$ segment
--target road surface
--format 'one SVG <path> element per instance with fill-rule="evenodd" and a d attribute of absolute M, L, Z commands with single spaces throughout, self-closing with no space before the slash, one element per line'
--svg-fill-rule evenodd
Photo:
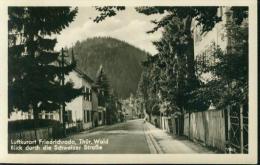
<path fill-rule="evenodd" d="M 149 147 L 147 143 L 144 128 L 145 130 L 145 125 L 142 120 L 131 120 L 129 121 L 108 126 L 103 126 L 95 128 L 91 130 L 82 132 L 68 137 L 60 140 L 65 141 L 69 141 L 73 140 L 76 141 L 76 146 L 80 146 L 80 150 L 73 150 L 75 149 L 70 150 L 62 149 L 60 150 L 54 149 L 55 145 L 47 145 L 53 148 L 50 150 L 43 151 L 42 148 L 45 145 L 40 145 L 41 149 L 40 150 L 24 151 L 21 153 L 31 153 L 29 154 L 38 153 L 53 153 L 57 154 L 62 153 L 70 153 L 75 154 L 80 153 L 85 154 L 83 153 L 104 154 L 108 153 L 115 154 L 149 154 L 150 152 Z M 102 139 L 104 144 L 96 144 L 95 142 Z M 57 145 L 65 147 L 72 146 L 67 144 L 68 145 Z M 81 139 L 81 143 L 79 139 Z"/>
<path fill-rule="evenodd" d="M 60 142 L 66 142 L 69 144 L 62 144 L 58 143 L 54 144 L 46 144 L 46 143 L 39 145 L 39 148 L 28 148 L 27 147 L 28 151 L 23 151 L 18 153 L 32 153 L 30 154 L 43 153 L 49 154 L 51 153 L 60 154 L 64 153 L 69 154 L 83 154 L 87 153 L 96 154 L 144 154 L 179 153 L 213 153 L 201 146 L 193 143 L 187 140 L 175 139 L 163 131 L 153 126 L 149 123 L 144 123 L 144 121 L 140 119 L 136 119 L 138 120 L 133 120 L 108 126 L 103 126 L 99 127 L 83 132 L 73 135 L 63 139 L 59 139 Z M 50 141 L 43 141 L 48 143 Z"/>

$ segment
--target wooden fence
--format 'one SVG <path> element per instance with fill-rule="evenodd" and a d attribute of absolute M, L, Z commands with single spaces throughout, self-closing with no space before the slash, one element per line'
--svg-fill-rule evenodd
<path fill-rule="evenodd" d="M 161 126 L 161 121 L 160 116 L 156 116 L 152 115 L 151 117 L 151 121 L 150 122 L 154 125 L 159 128 L 163 128 Z"/>
<path fill-rule="evenodd" d="M 183 115 L 183 122 L 181 117 L 181 116 L 170 117 L 162 116 L 151 116 L 151 120 L 150 122 L 158 127 L 167 132 L 176 135 L 183 135 L 187 136 L 191 140 L 196 141 L 223 152 L 230 153 L 248 153 L 248 108 L 246 104 L 245 106 L 241 108 L 233 107 L 233 109 L 227 110 L 210 110 L 202 112 L 197 112 L 187 113 Z M 183 123 L 183 127 L 180 127 L 182 121 Z M 183 130 L 183 134 L 182 134 L 181 130 Z"/>
<path fill-rule="evenodd" d="M 179 119 L 174 117 L 158 116 L 151 116 L 151 120 L 150 122 L 157 127 L 160 128 L 165 131 L 174 135 L 178 135 L 179 133 L 178 128 L 177 130 L 178 125 L 178 121 Z"/>
<path fill-rule="evenodd" d="M 225 118 L 224 111 L 222 110 L 209 110 L 211 111 L 197 112 L 191 113 L 189 118 L 189 113 L 185 114 L 184 119 L 184 135 L 188 136 L 191 140 L 193 140 L 201 142 L 211 147 L 216 148 L 220 150 L 225 151 L 226 138 L 225 135 Z"/>

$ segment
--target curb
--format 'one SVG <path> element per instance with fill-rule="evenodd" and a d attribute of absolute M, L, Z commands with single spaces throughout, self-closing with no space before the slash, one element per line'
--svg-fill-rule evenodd
<path fill-rule="evenodd" d="M 151 139 L 147 132 L 147 129 L 145 125 L 144 127 L 143 130 L 144 128 L 145 139 L 146 141 L 151 154 L 157 154 L 158 153 L 154 145 L 153 144 Z"/>
<path fill-rule="evenodd" d="M 146 122 L 145 125 L 144 130 L 147 143 L 149 147 L 151 153 L 154 154 L 160 154 L 164 153 L 158 143 L 155 139 L 153 135 L 150 133 L 150 129 L 151 130 L 147 124 Z"/>

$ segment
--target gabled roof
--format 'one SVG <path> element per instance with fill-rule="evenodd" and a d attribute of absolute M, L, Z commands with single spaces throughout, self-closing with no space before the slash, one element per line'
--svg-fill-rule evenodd
<path fill-rule="evenodd" d="M 90 83 L 94 83 L 94 81 L 86 74 L 76 67 L 73 69 L 73 70 L 78 73 L 81 77 L 82 78 L 88 82 Z M 68 65 L 70 65 L 69 62 L 65 61 L 64 63 Z"/>
<path fill-rule="evenodd" d="M 86 74 L 76 67 L 72 70 L 74 71 L 82 78 L 86 81 L 92 84 L 90 85 L 93 85 L 94 81 Z M 66 65 L 70 65 L 70 63 L 68 61 L 64 60 L 64 62 Z M 59 59 L 56 60 L 59 62 L 61 62 L 61 60 Z"/>

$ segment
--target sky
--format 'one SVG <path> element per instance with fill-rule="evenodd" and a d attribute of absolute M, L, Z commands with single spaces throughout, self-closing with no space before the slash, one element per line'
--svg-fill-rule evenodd
<path fill-rule="evenodd" d="M 125 11 L 120 11 L 116 16 L 110 17 L 99 23 L 92 22 L 93 20 L 99 13 L 92 7 L 80 7 L 77 15 L 74 21 L 70 25 L 70 26 L 63 30 L 60 35 L 56 36 L 58 42 L 54 50 L 59 50 L 64 46 L 70 47 L 74 44 L 79 40 L 80 41 L 90 38 L 98 36 L 108 36 L 122 40 L 127 42 L 135 46 L 152 54 L 152 55 L 157 53 L 157 49 L 153 46 L 152 41 L 156 41 L 162 36 L 160 31 L 150 34 L 145 33 L 152 29 L 155 25 L 150 22 L 151 20 L 158 19 L 162 17 L 162 15 L 157 15 L 147 16 L 143 14 L 137 13 L 133 7 L 127 7 Z"/>

